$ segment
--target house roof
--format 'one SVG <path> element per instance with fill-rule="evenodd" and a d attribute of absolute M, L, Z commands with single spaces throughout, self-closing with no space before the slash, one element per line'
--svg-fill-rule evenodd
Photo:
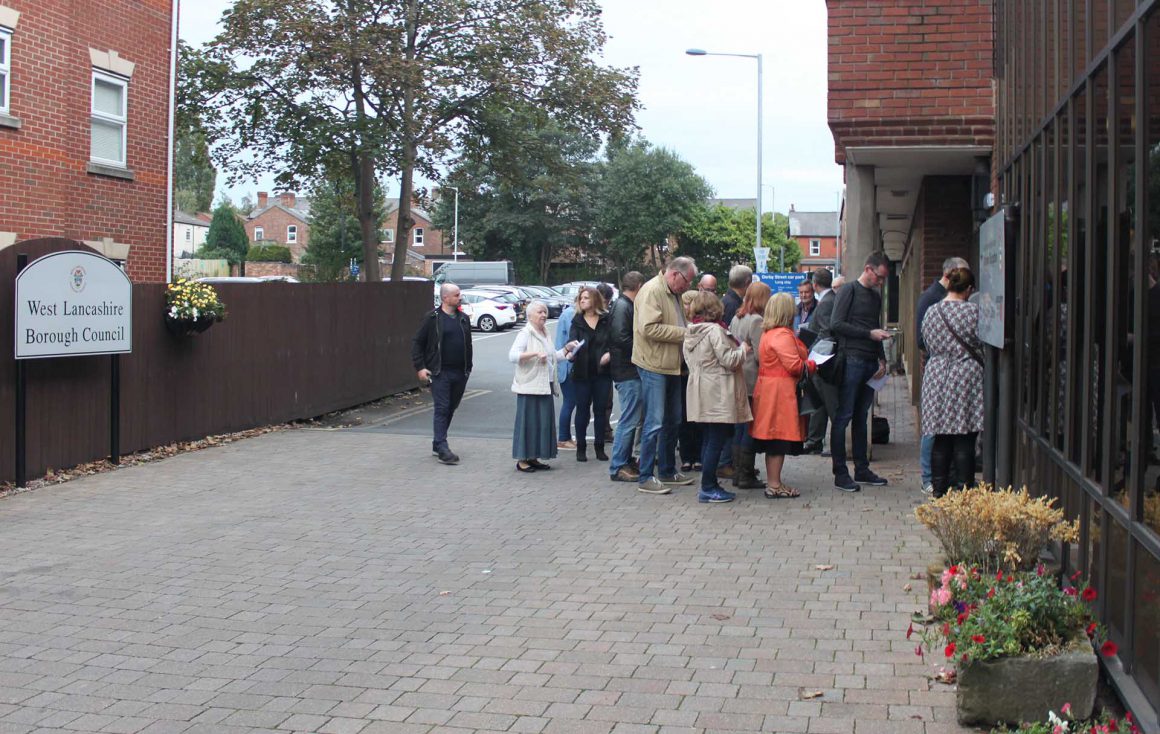
<path fill-rule="evenodd" d="M 280 209 L 301 220 L 305 223 L 309 223 L 310 210 L 312 201 L 310 197 L 304 196 L 298 196 L 296 199 L 296 206 L 292 208 L 284 206 L 277 197 L 270 199 L 266 207 L 252 211 L 247 219 L 252 221 L 268 211 L 276 208 Z"/>
<path fill-rule="evenodd" d="M 422 218 L 429 223 L 433 222 L 433 215 L 423 208 L 412 205 L 411 212 L 413 216 Z M 398 209 L 398 200 L 396 198 L 386 201 L 385 210 L 385 214 L 389 215 Z"/>
<path fill-rule="evenodd" d="M 209 227 L 209 222 L 208 222 L 196 215 L 189 214 L 180 210 L 175 210 L 173 219 L 174 223 L 205 227 Z"/>
<path fill-rule="evenodd" d="M 758 201 L 754 198 L 728 198 L 720 199 L 715 198 L 707 200 L 710 206 L 721 205 L 738 211 L 745 210 L 756 210 Z"/>
<path fill-rule="evenodd" d="M 813 212 L 791 211 L 789 215 L 790 237 L 807 236 L 837 237 L 839 233 L 838 213 L 833 211 L 827 212 Z"/>

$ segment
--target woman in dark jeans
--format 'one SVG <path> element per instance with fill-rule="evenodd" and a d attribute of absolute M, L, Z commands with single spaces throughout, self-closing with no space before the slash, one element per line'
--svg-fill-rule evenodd
<path fill-rule="evenodd" d="M 587 442 L 586 435 L 590 417 L 594 412 L 595 426 L 593 443 L 596 459 L 607 462 L 608 458 L 604 448 L 609 421 L 611 377 L 609 371 L 610 324 L 602 295 L 595 287 L 583 287 L 577 295 L 577 312 L 570 327 L 569 340 L 583 342 L 581 346 L 569 356 L 573 363 L 571 378 L 574 382 L 576 460 L 587 461 Z"/>
<path fill-rule="evenodd" d="M 979 307 L 967 300 L 974 289 L 974 276 L 968 268 L 960 268 L 950 272 L 947 298 L 929 308 L 923 322 L 922 333 L 929 355 L 923 376 L 922 391 L 922 433 L 935 436 L 931 459 L 931 478 L 934 496 L 941 497 L 951 488 L 963 488 L 973 484 L 975 471 L 975 443 L 983 422 L 983 368 L 982 345 L 978 333 Z"/>

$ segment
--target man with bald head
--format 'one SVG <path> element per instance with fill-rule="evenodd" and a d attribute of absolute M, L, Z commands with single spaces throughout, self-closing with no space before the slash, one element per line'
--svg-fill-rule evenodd
<path fill-rule="evenodd" d="M 679 299 L 696 282 L 697 268 L 692 258 L 678 257 L 669 263 L 665 270 L 642 286 L 634 302 L 632 362 L 638 369 L 641 381 L 642 425 L 638 491 L 662 495 L 671 492 L 671 487 L 692 484 L 695 478 L 677 472 L 675 461 L 676 444 L 682 410 L 681 373 L 681 350 L 687 328 L 684 312 Z"/>
<path fill-rule="evenodd" d="M 459 286 L 445 282 L 440 289 L 441 304 L 425 317 L 413 339 L 411 357 L 419 382 L 431 385 L 434 404 L 432 451 L 441 463 L 452 465 L 459 463 L 459 457 L 450 450 L 447 439 L 448 430 L 455 411 L 461 401 L 472 366 L 471 326 L 468 317 L 459 310 L 461 298 Z"/>
<path fill-rule="evenodd" d="M 698 290 L 706 292 L 716 293 L 717 289 L 717 280 L 714 275 L 706 273 L 700 278 L 698 285 Z"/>

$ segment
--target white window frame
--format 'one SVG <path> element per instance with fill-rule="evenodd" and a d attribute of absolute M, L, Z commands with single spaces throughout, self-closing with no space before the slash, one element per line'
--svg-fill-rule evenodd
<path fill-rule="evenodd" d="M 185 234 L 185 238 L 186 242 L 191 242 L 193 233 L 192 227 L 189 227 L 187 224 Z"/>
<path fill-rule="evenodd" d="M 114 160 L 101 158 L 93 156 L 90 143 L 90 161 L 122 168 L 127 168 L 127 118 L 128 80 L 124 78 L 93 68 L 90 96 L 91 119 L 109 123 L 119 124 L 121 131 L 121 149 L 123 156 L 123 160 Z M 97 111 L 95 107 L 96 85 L 98 80 L 121 87 L 122 91 L 122 115 L 116 116 Z M 92 128 L 90 124 L 90 137 Z"/>
<path fill-rule="evenodd" d="M 416 227 L 412 229 L 413 237 L 413 247 L 424 247 L 424 239 L 425 235 L 423 227 Z"/>
<path fill-rule="evenodd" d="M 297 225 L 287 225 L 287 244 L 292 244 L 297 243 L 298 239 Z"/>
<path fill-rule="evenodd" d="M 389 243 L 394 243 L 395 239 L 395 230 L 392 228 L 386 228 L 383 230 L 384 242 Z"/>
<path fill-rule="evenodd" d="M 4 52 L 0 56 L 0 77 L 4 78 L 3 92 L 0 96 L 0 114 L 10 115 L 10 95 L 12 79 L 11 74 L 11 51 L 13 31 L 0 25 L 0 39 L 4 40 Z"/>
<path fill-rule="evenodd" d="M 254 242 L 261 242 L 264 238 L 264 228 L 260 226 L 256 226 L 254 229 Z"/>
<path fill-rule="evenodd" d="M 816 257 L 821 255 L 821 243 L 820 239 L 811 239 L 809 245 L 810 243 L 810 256 Z"/>

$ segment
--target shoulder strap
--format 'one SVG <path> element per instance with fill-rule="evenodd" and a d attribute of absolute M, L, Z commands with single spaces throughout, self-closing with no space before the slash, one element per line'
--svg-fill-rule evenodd
<path fill-rule="evenodd" d="M 941 308 L 937 308 L 936 311 L 942 320 L 947 329 L 956 342 L 966 350 L 969 356 L 981 365 L 984 364 L 983 356 L 975 349 L 966 342 L 954 329 Z M 935 303 L 935 308 L 939 305 Z"/>

